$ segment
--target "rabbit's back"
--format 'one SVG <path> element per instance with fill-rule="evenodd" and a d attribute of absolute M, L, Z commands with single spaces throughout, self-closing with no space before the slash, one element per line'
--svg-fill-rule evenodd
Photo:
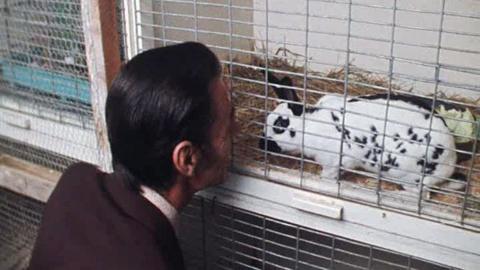
<path fill-rule="evenodd" d="M 308 149 L 318 149 L 308 151 L 310 155 L 315 157 L 321 164 L 333 165 L 340 160 L 338 153 L 341 147 L 344 154 L 342 165 L 347 168 L 360 167 L 370 171 L 382 171 L 384 175 L 397 178 L 405 177 L 411 182 L 417 182 L 422 174 L 444 178 L 451 176 L 456 160 L 454 139 L 442 118 L 436 115 L 432 117 L 430 111 L 416 105 L 400 100 L 391 100 L 387 103 L 385 99 L 370 100 L 366 101 L 360 100 L 346 102 L 345 107 L 342 97 L 324 96 L 316 105 L 320 108 L 309 116 L 305 126 L 306 136 L 305 143 Z M 344 120 L 344 128 L 341 127 Z M 320 154 L 323 149 L 324 153 Z"/>

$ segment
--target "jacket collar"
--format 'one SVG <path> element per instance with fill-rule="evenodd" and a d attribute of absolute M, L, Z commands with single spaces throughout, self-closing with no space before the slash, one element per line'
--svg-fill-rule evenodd
<path fill-rule="evenodd" d="M 105 187 L 107 193 L 120 209 L 120 210 L 130 217 L 146 227 L 156 237 L 161 248 L 165 256 L 170 263 L 171 269 L 185 269 L 182 253 L 173 227 L 165 215 L 138 192 L 126 187 L 119 174 L 114 173 L 106 175 L 104 188 Z"/>
<path fill-rule="evenodd" d="M 181 254 L 179 243 L 172 225 L 163 213 L 138 192 L 131 189 L 126 186 L 121 178 L 122 176 L 116 173 L 112 174 L 108 174 L 105 180 L 105 187 L 106 191 L 112 199 L 124 213 L 143 225 L 157 237 L 161 238 L 162 245 L 169 243 L 171 243 L 171 246 L 165 246 L 172 254 Z"/>

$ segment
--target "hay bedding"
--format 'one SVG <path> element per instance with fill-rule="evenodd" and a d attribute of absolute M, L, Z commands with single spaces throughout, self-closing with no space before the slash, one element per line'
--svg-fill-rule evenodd
<path fill-rule="evenodd" d="M 234 140 L 234 159 L 236 164 L 245 167 L 263 168 L 266 160 L 269 167 L 278 167 L 300 172 L 302 165 L 299 160 L 300 156 L 282 157 L 272 154 L 267 154 L 265 159 L 265 153 L 258 148 L 258 141 L 261 135 L 266 117 L 265 107 L 270 112 L 276 107 L 275 95 L 271 87 L 267 88 L 269 100 L 265 101 L 265 93 L 266 89 L 264 84 L 244 80 L 244 79 L 265 82 L 265 77 L 260 69 L 235 65 L 232 69 L 232 86 L 234 94 L 233 101 L 236 111 L 236 115 L 240 128 L 239 134 Z M 308 72 L 308 76 L 306 88 L 308 92 L 297 91 L 299 98 L 305 96 L 307 105 L 312 105 L 326 92 L 344 94 L 344 77 L 345 73 L 343 69 L 337 69 L 324 73 Z M 349 70 L 349 78 L 348 92 L 349 96 L 385 93 L 385 91 L 374 87 L 388 88 L 389 82 L 387 78 L 369 73 L 351 66 Z M 270 71 L 272 69 L 302 74 L 302 76 L 289 75 L 295 87 L 304 89 L 304 67 L 296 67 L 279 58 L 272 58 L 268 63 Z M 345 172 L 341 178 L 367 188 L 375 189 L 378 183 L 375 179 L 353 173 Z M 468 197 L 480 201 L 480 160 L 477 159 L 473 167 L 478 170 L 472 173 L 472 178 Z M 459 206 L 463 204 L 463 195 L 433 193 L 430 200 L 447 204 Z M 311 160 L 305 159 L 303 164 L 304 172 L 316 175 L 320 175 L 322 167 Z M 385 190 L 401 190 L 401 186 L 389 182 L 381 181 L 380 189 Z M 466 207 L 480 215 L 480 203 L 467 199 Z M 265 67 L 264 60 L 257 58 L 252 58 L 248 66 Z M 449 97 L 453 100 L 470 103 L 474 112 L 480 114 L 479 110 L 472 107 L 478 104 L 458 97 Z M 392 92 L 408 92 L 412 89 L 405 90 L 401 85 L 391 85 Z M 471 166 L 471 160 L 459 164 L 467 168 Z M 277 76 L 282 77 L 287 74 L 276 73 Z M 314 80 L 310 77 L 322 77 Z M 466 174 L 468 170 L 459 170 Z"/>

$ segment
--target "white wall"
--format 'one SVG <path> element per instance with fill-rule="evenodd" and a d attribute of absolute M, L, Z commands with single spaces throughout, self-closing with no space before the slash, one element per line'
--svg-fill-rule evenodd
<path fill-rule="evenodd" d="M 435 67 L 438 62 L 441 68 L 439 75 L 440 84 L 438 90 L 450 93 L 456 93 L 476 99 L 480 97 L 480 2 L 469 0 L 445 0 L 445 15 L 443 21 L 443 32 L 441 36 L 441 50 L 437 50 L 441 23 L 442 0 L 397 0 L 393 50 L 393 76 L 398 81 L 405 76 L 410 78 L 402 81 L 406 87 L 413 87 L 414 91 L 425 93 L 433 93 L 435 85 Z M 391 46 L 394 0 L 352 0 L 350 34 L 350 52 L 349 61 L 359 68 L 378 73 L 388 75 L 390 70 L 389 61 Z M 346 59 L 349 9 L 347 0 L 323 1 L 310 0 L 309 4 L 308 47 L 309 69 L 317 71 L 325 71 L 345 65 Z M 306 15 L 293 15 L 306 13 L 307 0 L 268 0 L 268 16 L 265 10 L 267 0 L 254 0 L 254 8 L 259 11 L 254 12 L 256 48 L 265 47 L 267 15 L 268 17 L 268 50 L 271 55 L 280 47 L 285 47 L 295 53 L 305 55 L 306 31 Z M 476 91 L 465 90 L 462 86 L 452 88 L 451 84 L 465 84 Z M 468 72 L 459 72 L 447 66 L 454 66 L 471 70 Z M 429 13 L 412 12 L 401 9 L 429 11 Z M 468 18 L 450 15 L 454 13 L 477 18 Z M 358 21 L 386 24 L 385 26 L 368 24 Z M 469 50 L 472 52 L 460 52 L 451 49 Z M 386 8 L 365 7 L 364 5 L 373 5 Z M 431 83 L 421 83 L 416 80 L 425 80 Z M 453 32 L 470 33 L 467 35 L 457 34 Z M 433 29 L 433 31 L 425 31 L 420 29 Z M 417 28 L 419 29 L 406 29 L 405 27 Z M 279 27 L 291 29 L 275 29 Z M 300 58 L 302 65 L 304 60 Z"/>
<path fill-rule="evenodd" d="M 161 18 L 162 1 L 142 0 L 138 3 L 145 12 L 140 19 L 147 25 L 140 28 L 144 37 L 154 37 L 141 39 L 143 49 L 159 46 L 163 45 L 162 19 L 169 28 L 165 32 L 167 39 L 177 41 L 192 40 L 196 38 L 200 41 L 217 48 L 216 52 L 224 59 L 228 59 L 229 49 L 217 49 L 230 47 L 229 30 L 229 23 L 214 19 L 228 19 L 228 5 L 233 5 L 231 17 L 237 21 L 231 24 L 233 34 L 243 36 L 231 39 L 235 56 L 247 56 L 253 44 L 257 53 L 267 47 L 270 55 L 283 47 L 300 56 L 296 56 L 295 64 L 304 65 L 304 54 L 308 54 L 310 71 L 326 71 L 344 66 L 347 58 L 347 48 L 349 62 L 358 67 L 385 77 L 391 72 L 395 83 L 419 93 L 430 94 L 434 92 L 438 80 L 438 92 L 443 92 L 448 95 L 457 94 L 475 99 L 480 98 L 480 1 L 475 0 L 396 0 L 395 21 L 394 16 L 395 0 L 352 0 L 351 13 L 352 21 L 349 25 L 349 0 L 310 0 L 308 11 L 308 43 L 306 32 L 306 22 L 307 0 L 268 0 L 268 13 L 266 12 L 267 0 L 194 0 L 178 2 L 163 1 L 163 9 L 167 15 Z M 193 6 L 196 2 L 197 7 L 196 14 L 201 17 L 208 17 L 213 19 L 198 19 L 197 28 L 200 32 L 194 36 L 195 23 Z M 442 1 L 445 5 L 442 24 Z M 268 15 L 268 42 L 266 29 Z M 390 57 L 394 64 L 390 68 Z M 216 33 L 205 33 L 201 31 L 210 31 Z M 435 74 L 437 65 L 439 73 Z M 177 16 L 184 13 L 185 17 Z M 350 39 L 346 38 L 350 32 Z"/>
<path fill-rule="evenodd" d="M 233 35 L 253 37 L 253 27 L 250 25 L 253 20 L 253 12 L 250 10 L 253 5 L 252 0 L 230 0 L 231 2 L 224 0 L 200 0 L 196 1 L 192 0 L 172 1 L 144 0 L 139 0 L 138 4 L 143 12 L 141 15 L 141 21 L 144 26 L 139 27 L 142 36 L 140 49 L 147 49 L 163 45 L 164 34 L 168 44 L 173 42 L 190 41 L 196 40 L 204 43 L 210 46 L 222 59 L 229 59 L 230 49 L 230 28 Z M 232 37 L 231 42 L 232 48 L 248 51 L 252 49 L 252 45 L 251 38 L 240 38 Z M 229 18 L 235 20 L 249 23 L 250 24 L 236 23 L 229 24 Z M 233 7 L 245 7 L 248 9 L 238 8 Z M 164 23 L 166 28 L 161 28 Z M 162 17 L 162 10 L 165 12 Z M 233 8 L 228 7 L 231 4 Z"/>

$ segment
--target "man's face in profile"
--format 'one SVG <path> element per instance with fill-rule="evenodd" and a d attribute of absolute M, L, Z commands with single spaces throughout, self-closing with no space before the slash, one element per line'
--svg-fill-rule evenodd
<path fill-rule="evenodd" d="M 213 112 L 214 122 L 211 127 L 210 135 L 211 141 L 211 149 L 209 155 L 210 157 L 206 159 L 209 164 L 204 164 L 202 172 L 197 172 L 203 176 L 201 176 L 201 181 L 207 186 L 215 185 L 223 182 L 226 176 L 231 154 L 232 138 L 237 128 L 235 123 L 234 114 L 234 109 L 231 102 L 230 93 L 231 89 L 227 82 L 221 78 L 215 80 L 211 88 L 211 94 L 213 106 Z"/>

